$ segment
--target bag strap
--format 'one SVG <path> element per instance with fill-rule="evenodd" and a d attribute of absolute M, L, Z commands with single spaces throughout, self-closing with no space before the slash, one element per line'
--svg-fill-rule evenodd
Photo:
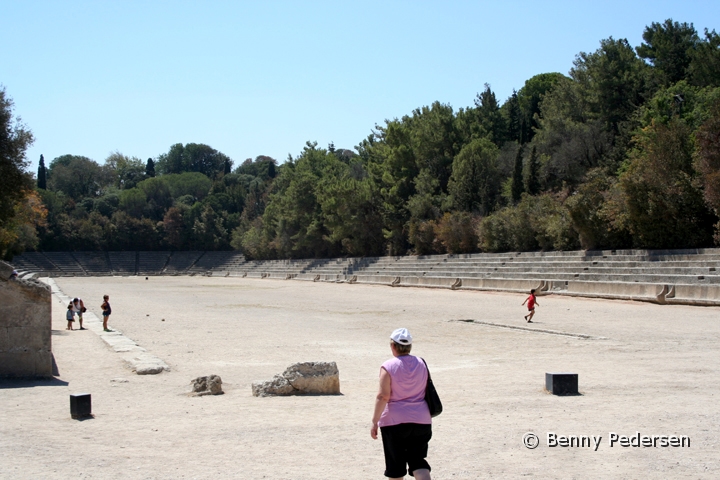
<path fill-rule="evenodd" d="M 428 376 L 428 382 L 432 382 L 431 376 L 430 373 L 429 368 L 427 365 L 426 361 L 422 357 L 418 357 L 422 360 L 426 367 L 426 369 Z"/>

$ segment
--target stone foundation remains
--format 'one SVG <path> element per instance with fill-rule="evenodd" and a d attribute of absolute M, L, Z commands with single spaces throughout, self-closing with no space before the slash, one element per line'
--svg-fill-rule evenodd
<path fill-rule="evenodd" d="M 12 267 L 4 262 L 0 262 L 0 377 L 51 377 L 53 373 L 51 342 L 52 323 L 51 316 L 51 292 L 48 286 L 35 280 L 11 279 Z"/>
<path fill-rule="evenodd" d="M 254 396 L 279 396 L 313 394 L 324 394 L 329 395 L 340 394 L 339 379 L 339 372 L 335 362 L 306 362 L 293 364 L 284 371 L 282 375 L 275 375 L 272 380 L 264 382 L 256 382 L 252 384 L 252 392 Z"/>
<path fill-rule="evenodd" d="M 209 376 L 197 377 L 192 381 L 193 387 L 191 394 L 193 396 L 215 395 L 219 395 L 223 394 L 221 377 L 217 375 L 211 375 Z"/>

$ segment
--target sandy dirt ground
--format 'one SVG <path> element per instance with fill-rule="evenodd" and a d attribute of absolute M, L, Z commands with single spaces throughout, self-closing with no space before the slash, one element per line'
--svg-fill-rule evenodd
<path fill-rule="evenodd" d="M 53 381 L 0 381 L 0 478 L 96 478 L 381 479 L 384 467 L 381 441 L 371 440 L 369 430 L 380 364 L 390 356 L 388 335 L 397 327 L 408 327 L 415 339 L 413 353 L 426 358 L 446 411 L 434 421 L 429 457 L 434 479 L 519 478 L 720 478 L 720 354 L 720 309 L 549 296 L 540 298 L 534 325 L 524 323 L 523 295 L 429 289 L 232 278 L 174 277 L 56 278 L 65 295 L 82 297 L 90 310 L 99 316 L 103 293 L 110 294 L 113 311 L 109 324 L 167 363 L 172 369 L 159 375 L 138 376 L 131 372 L 116 353 L 91 331 L 65 331 L 65 306 L 53 297 L 53 350 L 59 373 Z M 251 395 L 251 384 L 282 372 L 287 366 L 300 361 L 336 361 L 339 369 L 342 395 L 258 398 Z M 608 444 L 611 431 L 619 435 L 686 435 L 691 447 L 625 447 Z M 545 372 L 578 372 L 581 396 L 557 397 L 544 391 Z M 190 381 L 197 376 L 220 374 L 226 394 L 219 396 L 189 397 Z M 70 419 L 69 394 L 82 392 L 91 393 L 94 418 L 81 421 Z M 603 437 L 598 447 L 549 447 L 547 434 Z M 461 322 L 467 319 L 605 338 L 589 339 Z M 530 450 L 522 444 L 526 432 L 538 434 L 540 446 Z"/>

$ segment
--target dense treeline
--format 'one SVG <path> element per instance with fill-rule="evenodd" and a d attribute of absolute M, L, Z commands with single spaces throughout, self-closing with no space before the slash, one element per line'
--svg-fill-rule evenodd
<path fill-rule="evenodd" d="M 233 170 L 231 158 L 202 144 L 173 145 L 167 153 L 146 161 L 114 153 L 101 165 L 85 157 L 68 155 L 54 159 L 46 169 L 42 158 L 36 189 L 47 211 L 34 240 L 31 234 L 5 252 L 28 247 L 46 250 L 129 249 L 239 249 L 252 258 L 286 258 L 448 253 L 483 251 L 596 248 L 682 248 L 711 246 L 720 242 L 720 36 L 714 31 L 699 35 L 691 24 L 667 21 L 646 27 L 642 44 L 634 49 L 626 40 L 606 39 L 595 52 L 578 54 L 568 75 L 545 73 L 530 78 L 502 104 L 487 84 L 472 106 L 456 110 L 438 102 L 378 126 L 352 151 L 308 142 L 300 154 L 280 165 L 269 156 L 249 160 Z"/>

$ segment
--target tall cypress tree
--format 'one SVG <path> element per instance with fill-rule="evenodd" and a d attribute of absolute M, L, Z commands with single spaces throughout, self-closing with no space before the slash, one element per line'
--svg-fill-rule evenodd
<path fill-rule="evenodd" d="M 513 93 L 506 103 L 508 122 L 508 136 L 510 140 L 514 140 L 521 144 L 524 143 L 523 132 L 523 117 L 518 98 L 517 93 L 514 89 Z"/>
<path fill-rule="evenodd" d="M 536 147 L 533 146 L 527 166 L 527 173 L 525 177 L 525 191 L 531 195 L 537 195 L 540 191 L 540 187 L 539 174 L 540 166 L 536 151 Z"/>
<path fill-rule="evenodd" d="M 47 173 L 46 168 L 44 160 L 44 156 L 41 154 L 39 162 L 38 172 L 37 179 L 37 184 L 38 188 L 43 189 L 47 189 L 46 178 Z"/>
<path fill-rule="evenodd" d="M 152 158 L 148 158 L 146 165 L 146 167 L 145 172 L 148 177 L 155 177 L 155 166 L 154 162 Z"/>
<path fill-rule="evenodd" d="M 524 148 L 521 145 L 517 152 L 512 178 L 511 190 L 512 198 L 513 202 L 518 202 L 521 198 L 522 194 L 524 190 L 523 179 L 523 163 L 522 156 Z"/>

